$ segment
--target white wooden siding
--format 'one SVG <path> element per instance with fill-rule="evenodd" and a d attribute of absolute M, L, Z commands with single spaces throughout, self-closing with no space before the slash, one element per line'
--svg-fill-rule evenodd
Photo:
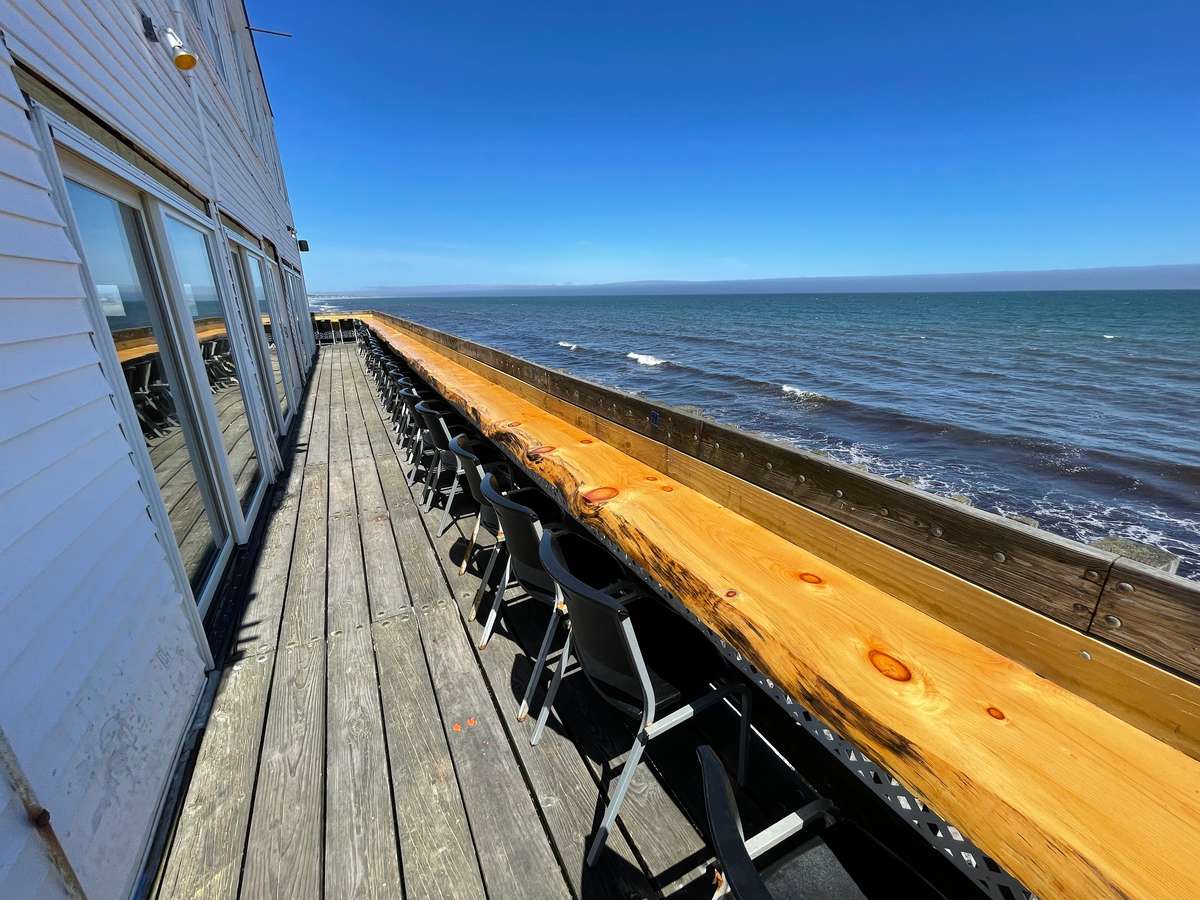
<path fill-rule="evenodd" d="M 142 437 L 124 435 L 90 332 L 78 260 L 53 204 L 7 53 L 0 42 L 0 573 L 0 722 L 90 897 L 127 897 L 137 875 L 162 794 L 204 679 L 204 665 L 163 549 L 154 530 L 128 442 Z M 63 888 L 8 784 L 0 784 L 0 898 L 61 897 Z M 27 0 L 5 11 L 33 9 Z M 56 10 L 63 19 L 86 14 Z"/>
<path fill-rule="evenodd" d="M 198 55 L 199 63 L 189 76 L 176 70 L 164 43 L 152 43 L 144 37 L 140 14 L 145 10 L 158 28 L 177 27 L 169 0 L 91 0 L 87 4 L 62 0 L 3 0 L 0 4 L 0 29 L 13 56 L 132 142 L 205 197 L 217 197 L 223 209 L 256 234 L 270 238 L 284 258 L 299 266 L 298 250 L 287 229 L 292 220 L 265 90 L 256 66 L 241 0 L 199 0 L 212 3 L 222 64 L 234 89 L 226 84 L 201 29 L 185 6 L 184 42 Z M 232 41 L 240 40 L 247 73 L 243 80 Z M 203 113 L 198 120 L 189 81 L 195 80 Z M 205 128 L 218 184 L 214 185 L 205 152 Z M 261 130 L 249 123 L 250 104 L 256 110 Z M 5 147 L 0 146 L 0 171 L 7 171 Z M 0 112 L 0 132 L 10 113 Z"/>

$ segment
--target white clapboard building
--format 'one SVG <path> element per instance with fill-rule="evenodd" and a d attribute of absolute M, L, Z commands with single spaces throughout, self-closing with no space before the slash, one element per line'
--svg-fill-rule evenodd
<path fill-rule="evenodd" d="M 282 465 L 280 447 L 303 392 L 315 349 L 293 223 L 267 97 L 242 0 L 0 0 L 0 757 L 0 897 L 130 897 L 136 890 L 169 784 L 212 666 L 203 620 L 237 545 L 246 542 Z"/>

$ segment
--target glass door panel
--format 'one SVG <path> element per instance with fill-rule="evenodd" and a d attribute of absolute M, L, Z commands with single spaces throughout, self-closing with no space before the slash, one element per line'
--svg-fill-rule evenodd
<path fill-rule="evenodd" d="M 192 589 L 198 596 L 214 559 L 227 538 L 202 469 L 195 429 L 179 386 L 179 366 L 165 337 L 162 307 L 151 272 L 140 216 L 135 209 L 79 183 L 67 179 L 68 196 L 78 227 L 89 269 L 109 325 L 168 516 Z"/>
<path fill-rule="evenodd" d="M 263 286 L 267 293 L 271 314 L 270 337 L 277 353 L 284 372 L 284 382 L 291 404 L 295 405 L 302 392 L 302 372 L 295 348 L 294 326 L 288 313 L 286 302 L 278 288 L 278 278 L 276 266 L 265 257 L 258 261 Z"/>
<path fill-rule="evenodd" d="M 285 331 L 281 322 L 273 317 L 262 274 L 260 261 L 252 253 L 242 253 L 238 255 L 244 262 L 244 276 L 247 281 L 248 294 L 251 299 L 252 317 L 263 334 L 269 357 L 264 372 L 270 384 L 266 396 L 273 396 L 278 406 L 280 423 L 287 421 L 289 407 L 282 363 L 279 354 L 278 339 Z"/>
<path fill-rule="evenodd" d="M 215 271 L 206 234 L 171 215 L 165 217 L 165 228 L 188 316 L 198 344 L 216 410 L 219 429 L 242 510 L 248 511 L 260 480 L 261 470 L 247 411 L 246 387 L 240 377 L 224 310 L 216 284 Z"/>

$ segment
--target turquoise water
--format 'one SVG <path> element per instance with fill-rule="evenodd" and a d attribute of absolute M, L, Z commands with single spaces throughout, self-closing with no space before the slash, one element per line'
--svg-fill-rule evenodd
<path fill-rule="evenodd" d="M 1182 556 L 1181 574 L 1200 574 L 1200 292 L 1121 292 L 987 293 L 983 294 L 564 296 L 346 300 L 325 304 L 346 309 L 370 306 L 666 403 L 696 406 L 715 419 L 830 455 L 882 475 L 911 477 L 918 486 L 944 494 L 963 494 L 981 509 L 1032 516 L 1051 532 L 1084 541 L 1115 534 L 1154 544 Z"/>

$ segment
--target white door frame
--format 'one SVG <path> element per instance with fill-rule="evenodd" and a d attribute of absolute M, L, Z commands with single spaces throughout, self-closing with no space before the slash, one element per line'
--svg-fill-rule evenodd
<path fill-rule="evenodd" d="M 102 371 L 110 386 L 110 392 L 140 480 L 150 516 L 176 585 L 185 619 L 194 638 L 206 671 L 215 667 L 202 619 L 203 613 L 194 594 L 160 493 L 149 453 L 100 300 L 88 268 L 77 223 L 67 198 L 65 180 L 56 150 L 54 129 L 66 123 L 37 103 L 30 102 L 31 119 L 51 189 L 51 194 L 80 260 L 86 310 L 93 331 L 99 338 L 94 342 Z M 222 570 L 232 551 L 232 536 L 223 522 L 227 534 L 209 570 L 214 573 Z M 210 576 L 208 583 L 210 594 L 219 579 Z M 150 260 L 151 269 L 157 278 L 157 261 Z M 203 460 L 196 460 L 196 465 L 203 465 Z"/>
<path fill-rule="evenodd" d="M 276 425 L 278 436 L 286 435 L 289 424 L 293 418 L 299 393 L 291 359 L 287 352 L 286 344 L 280 341 L 281 336 L 287 341 L 290 332 L 286 318 L 280 316 L 274 296 L 270 289 L 268 275 L 263 266 L 266 260 L 261 250 L 228 228 L 224 231 L 231 244 L 231 253 L 241 267 L 237 271 L 248 280 L 250 266 L 257 266 L 272 324 L 272 331 L 275 341 L 288 408 L 286 415 L 279 410 L 278 399 L 274 391 L 273 378 L 264 378 L 264 391 L 269 388 L 268 405 L 272 407 L 271 416 Z M 271 358 L 268 339 L 263 328 L 253 293 L 253 284 L 243 284 L 245 295 L 249 329 L 258 348 L 263 367 L 269 367 Z"/>

